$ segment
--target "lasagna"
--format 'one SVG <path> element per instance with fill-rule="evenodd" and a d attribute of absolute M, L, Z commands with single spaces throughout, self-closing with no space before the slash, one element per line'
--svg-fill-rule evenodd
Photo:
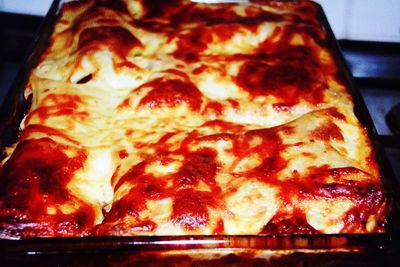
<path fill-rule="evenodd" d="M 0 237 L 6 238 L 53 237 L 57 236 L 206 235 L 222 234 L 229 235 L 339 233 L 366 233 L 383 231 L 389 205 L 367 131 L 354 114 L 353 100 L 334 55 L 326 30 L 321 24 L 317 5 L 308 1 L 267 1 L 231 2 L 175 0 L 80 0 L 63 3 L 47 48 L 31 72 L 25 90 L 25 98 L 31 102 L 30 109 L 21 123 L 18 142 L 5 148 L 0 171 Z"/>

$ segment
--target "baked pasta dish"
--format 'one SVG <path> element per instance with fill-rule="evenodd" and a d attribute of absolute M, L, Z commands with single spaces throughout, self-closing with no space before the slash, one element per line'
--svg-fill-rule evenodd
<path fill-rule="evenodd" d="M 389 205 L 367 131 L 355 116 L 353 100 L 333 52 L 326 29 L 321 25 L 317 6 L 310 1 L 257 0 L 235 3 L 230 2 L 175 0 L 81 0 L 65 2 L 61 7 L 47 48 L 31 71 L 25 90 L 25 99 L 30 103 L 30 110 L 21 122 L 18 142 L 5 148 L 0 171 L 0 237 L 6 238 L 53 237 L 57 236 L 206 235 L 301 234 L 326 233 L 366 233 L 383 231 Z"/>

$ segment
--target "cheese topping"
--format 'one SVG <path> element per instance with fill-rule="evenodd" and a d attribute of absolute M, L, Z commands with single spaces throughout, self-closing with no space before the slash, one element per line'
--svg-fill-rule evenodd
<path fill-rule="evenodd" d="M 19 142 L 7 148 L 0 172 L 0 237 L 19 238 L 42 236 L 235 234 L 332 233 L 361 233 L 382 231 L 387 209 L 386 196 L 367 132 L 353 113 L 353 101 L 332 53 L 325 29 L 321 27 L 316 6 L 309 1 L 251 1 L 247 3 L 205 3 L 188 1 L 84 0 L 67 2 L 62 7 L 48 48 L 32 71 L 25 94 L 32 94 L 32 107 L 22 123 Z"/>

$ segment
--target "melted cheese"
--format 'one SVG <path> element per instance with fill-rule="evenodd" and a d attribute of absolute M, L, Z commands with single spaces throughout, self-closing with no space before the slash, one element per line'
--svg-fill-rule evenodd
<path fill-rule="evenodd" d="M 132 0 L 100 1 L 89 0 L 68 2 L 62 8 L 48 48 L 29 78 L 25 95 L 33 94 L 31 109 L 21 124 L 20 140 L 6 149 L 7 155 L 1 166 L 0 219 L 0 236 L 10 238 L 41 236 L 229 234 L 290 233 L 346 233 L 382 231 L 386 207 L 386 198 L 367 132 L 354 114 L 352 99 L 345 84 L 338 78 L 340 73 L 330 50 L 326 32 L 320 27 L 316 7 L 309 1 L 290 2 L 200 3 L 183 0 L 176 3 Z M 39 205 L 41 209 L 34 211 L 31 205 Z"/>

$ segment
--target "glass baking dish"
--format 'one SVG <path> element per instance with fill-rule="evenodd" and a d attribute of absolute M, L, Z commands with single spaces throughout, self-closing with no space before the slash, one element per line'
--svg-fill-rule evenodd
<path fill-rule="evenodd" d="M 153 236 L 107 237 L 57 238 L 36 238 L 20 240 L 0 240 L 0 261 L 6 265 L 25 265 L 29 266 L 58 265 L 95 265 L 148 265 L 152 266 L 163 265 L 223 265 L 227 264 L 246 265 L 316 265 L 335 266 L 348 265 L 351 261 L 366 266 L 390 265 L 395 263 L 400 254 L 400 224 L 399 215 L 400 207 L 399 186 L 384 153 L 383 148 L 379 142 L 377 133 L 363 100 L 354 82 L 322 8 L 316 3 L 321 24 L 328 35 L 328 42 L 341 72 L 341 78 L 347 86 L 353 98 L 357 117 L 366 126 L 373 144 L 383 181 L 392 203 L 392 209 L 387 222 L 385 233 L 367 234 L 326 234 L 304 235 L 204 236 Z M 42 26 L 36 37 L 24 64 L 11 88 L 0 112 L 0 146 L 4 147 L 18 139 L 19 124 L 29 108 L 30 103 L 24 99 L 24 89 L 31 70 L 37 63 L 41 54 L 46 48 L 63 0 L 54 0 Z"/>

